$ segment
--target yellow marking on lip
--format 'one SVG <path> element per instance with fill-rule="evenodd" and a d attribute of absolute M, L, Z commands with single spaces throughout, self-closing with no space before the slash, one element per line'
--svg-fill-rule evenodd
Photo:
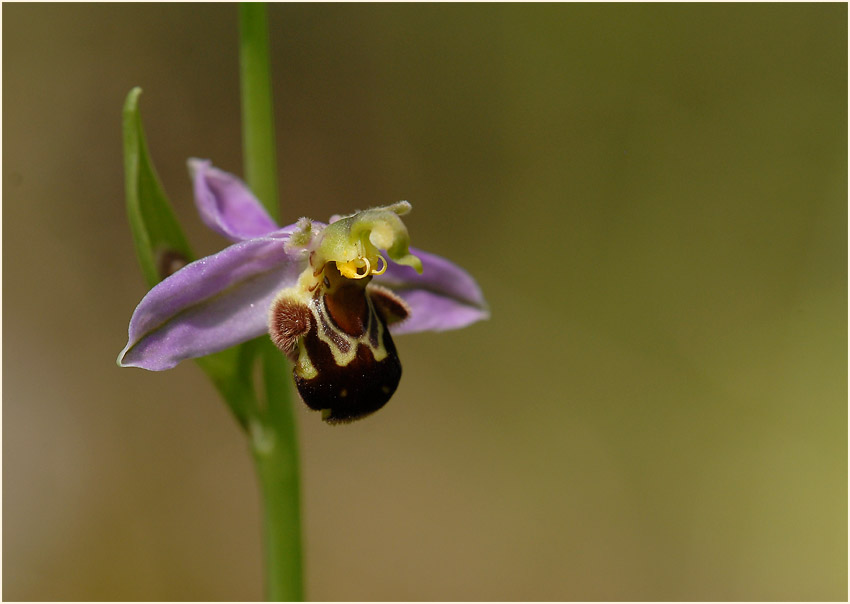
<path fill-rule="evenodd" d="M 303 379 L 314 379 L 318 374 L 317 370 L 310 359 L 309 354 L 304 345 L 303 338 L 299 342 L 299 350 L 298 359 L 295 368 L 297 375 Z"/>

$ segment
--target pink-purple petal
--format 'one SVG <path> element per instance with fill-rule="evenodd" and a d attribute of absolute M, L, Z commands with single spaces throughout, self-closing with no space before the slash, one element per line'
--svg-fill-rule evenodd
<path fill-rule="evenodd" d="M 488 306 L 477 283 L 464 269 L 442 257 L 411 247 L 410 252 L 420 258 L 423 264 L 423 271 L 421 275 L 410 267 L 390 262 L 386 274 L 375 278 L 375 282 L 390 288 L 407 302 L 411 310 L 411 317 L 391 328 L 394 334 L 413 333 L 423 331 L 440 331 L 464 327 L 477 321 L 489 318 Z"/>
<path fill-rule="evenodd" d="M 287 227 L 267 236 L 239 242 L 216 254 L 191 263 L 150 290 L 137 307 L 130 322 L 128 343 L 118 358 L 119 365 L 138 367 L 157 371 L 171 368 L 184 359 L 194 358 L 217 352 L 267 332 L 267 314 L 272 301 L 280 290 L 295 283 L 306 262 L 302 254 L 287 251 L 284 244 L 293 227 Z"/>
<path fill-rule="evenodd" d="M 213 167 L 209 160 L 189 159 L 188 164 L 193 186 L 196 205 L 202 220 L 208 227 L 232 241 L 239 241 L 266 235 L 279 228 L 263 206 L 240 179 L 233 175 Z"/>
<path fill-rule="evenodd" d="M 422 289 L 418 289 L 395 292 L 406 301 L 411 311 L 411 316 L 400 323 L 391 326 L 391 332 L 395 335 L 428 331 L 442 331 L 461 328 L 481 320 L 489 318 L 489 310 L 470 305 L 445 296 Z"/>

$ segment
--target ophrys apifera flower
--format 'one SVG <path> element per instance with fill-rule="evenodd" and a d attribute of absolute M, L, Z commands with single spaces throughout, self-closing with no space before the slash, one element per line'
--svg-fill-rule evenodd
<path fill-rule="evenodd" d="M 204 224 L 235 243 L 222 251 L 188 264 L 152 288 L 139 304 L 130 320 L 128 344 L 118 357 L 118 365 L 165 371 L 185 359 L 209 355 L 267 333 L 291 362 L 298 391 L 307 406 L 321 411 L 326 422 L 351 421 L 378 410 L 390 399 L 398 384 L 402 372 L 392 335 L 429 330 L 444 330 L 464 327 L 489 315 L 479 287 L 466 271 L 447 260 L 409 246 L 409 234 L 401 218 L 412 206 L 404 201 L 333 219 L 327 224 L 304 218 L 286 227 L 279 228 L 239 178 L 214 168 L 208 161 L 190 160 L 196 204 Z"/>

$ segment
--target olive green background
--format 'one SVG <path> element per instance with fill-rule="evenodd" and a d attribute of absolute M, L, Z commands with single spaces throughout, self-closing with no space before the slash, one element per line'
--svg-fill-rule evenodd
<path fill-rule="evenodd" d="M 847 6 L 843 4 L 673 5 L 297 5 L 270 7 L 282 208 L 288 222 L 407 199 L 415 206 L 406 221 L 415 245 L 451 258 L 476 276 L 491 305 L 492 319 L 461 331 L 397 337 L 405 374 L 387 408 L 354 426 L 328 427 L 299 403 L 308 597 L 321 600 L 847 600 Z M 226 244 L 202 226 L 193 208 L 185 161 L 194 155 L 241 174 L 236 11 L 234 5 L 5 5 L 3 19 L 3 595 L 6 600 L 218 600 L 263 598 L 257 487 L 246 441 L 202 373 L 190 362 L 162 374 L 115 367 L 133 308 L 145 292 L 124 215 L 120 112 L 126 93 L 137 84 L 152 156 L 196 252 L 210 254 Z"/>

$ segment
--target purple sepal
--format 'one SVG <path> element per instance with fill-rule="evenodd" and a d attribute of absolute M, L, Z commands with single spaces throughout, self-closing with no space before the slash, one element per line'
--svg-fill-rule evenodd
<path fill-rule="evenodd" d="M 203 222 L 211 229 L 232 241 L 239 241 L 263 236 L 275 231 L 279 228 L 262 205 L 242 181 L 233 175 L 213 167 L 210 161 L 192 158 L 188 162 L 196 205 Z"/>
<path fill-rule="evenodd" d="M 137 306 L 130 323 L 128 344 L 118 357 L 118 365 L 137 367 L 158 371 L 171 368 L 184 359 L 198 357 L 217 352 L 266 333 L 268 310 L 278 291 L 295 284 L 305 265 L 303 254 L 296 252 L 288 252 L 284 243 L 294 227 L 289 226 L 262 237 L 239 242 L 214 255 L 193 262 L 152 288 Z"/>
<path fill-rule="evenodd" d="M 390 262 L 386 273 L 375 278 L 375 282 L 391 289 L 408 303 L 411 313 L 409 318 L 391 327 L 392 334 L 400 334 L 427 331 L 440 331 L 461 328 L 477 321 L 489 318 L 489 310 L 481 291 L 474 279 L 464 270 L 455 264 L 441 257 L 412 247 L 410 252 L 421 259 L 424 269 L 421 275 L 410 267 Z"/>

